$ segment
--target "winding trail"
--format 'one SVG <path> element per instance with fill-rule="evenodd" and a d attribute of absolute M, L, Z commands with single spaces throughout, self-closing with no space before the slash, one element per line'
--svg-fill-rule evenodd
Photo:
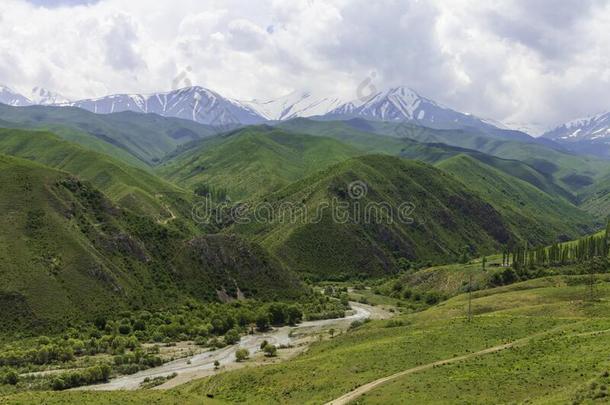
<path fill-rule="evenodd" d="M 383 317 L 376 308 L 355 302 L 349 302 L 355 313 L 342 318 L 330 319 L 315 321 L 307 321 L 293 327 L 288 326 L 277 328 L 263 334 L 247 335 L 243 337 L 238 344 L 226 347 L 218 350 L 201 353 L 188 358 L 183 358 L 169 362 L 157 367 L 141 371 L 132 375 L 122 376 L 111 380 L 107 383 L 81 387 L 76 390 L 133 390 L 138 389 L 145 378 L 165 377 L 175 373 L 179 375 L 175 378 L 182 383 L 214 372 L 214 362 L 218 361 L 221 365 L 235 364 L 235 352 L 240 348 L 246 348 L 252 355 L 260 350 L 260 344 L 265 340 L 274 345 L 288 345 L 297 340 L 295 332 L 312 333 L 324 327 L 346 327 L 355 320 L 361 320 L 371 317 Z M 164 385 L 159 388 L 169 388 L 172 384 Z"/>
<path fill-rule="evenodd" d="M 342 405 L 350 403 L 364 394 L 386 383 L 406 375 L 412 374 L 439 366 L 445 365 L 470 359 L 476 357 L 497 352 L 527 343 L 534 338 L 540 336 L 547 334 L 562 327 L 559 326 L 550 330 L 541 332 L 504 344 L 491 347 L 465 355 L 442 360 L 411 368 L 394 374 L 389 376 L 383 377 L 363 385 L 349 392 L 338 398 L 326 403 L 325 405 Z M 565 336 L 589 336 L 599 334 L 609 333 L 610 329 L 578 333 Z"/>
<path fill-rule="evenodd" d="M 509 343 L 488 348 L 480 351 L 457 357 L 438 361 L 415 367 L 399 372 L 389 376 L 383 377 L 361 386 L 354 390 L 340 397 L 325 404 L 326 405 L 341 405 L 346 404 L 352 401 L 383 384 L 403 376 L 430 369 L 434 367 L 453 363 L 469 359 L 475 357 L 500 351 L 514 346 L 518 341 Z"/>

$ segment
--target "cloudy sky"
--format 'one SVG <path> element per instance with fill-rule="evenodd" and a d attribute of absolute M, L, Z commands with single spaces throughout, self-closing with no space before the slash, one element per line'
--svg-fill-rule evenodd
<path fill-rule="evenodd" d="M 121 92 L 134 93 L 170 90 L 174 81 L 207 87 L 227 96 L 242 99 L 277 97 L 298 89 L 355 98 L 359 84 L 368 79 L 378 89 L 405 84 L 425 96 L 458 110 L 510 123 L 526 123 L 547 126 L 610 109 L 610 0 L 506 0 L 490 1 L 468 0 L 419 0 L 224 0 L 2 0 L 0 7 L 0 82 L 28 96 L 33 86 L 42 86 L 72 98 L 86 98 Z"/>

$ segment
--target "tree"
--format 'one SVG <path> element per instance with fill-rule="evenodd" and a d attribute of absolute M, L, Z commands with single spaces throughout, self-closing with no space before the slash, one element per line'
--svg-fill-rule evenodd
<path fill-rule="evenodd" d="M 269 329 L 270 321 L 269 313 L 263 309 L 262 309 L 257 313 L 255 322 L 258 330 L 261 331 L 265 331 Z"/>
<path fill-rule="evenodd" d="M 277 354 L 277 348 L 275 345 L 271 344 L 267 344 L 263 349 L 264 352 L 267 357 L 275 357 Z"/>
<path fill-rule="evenodd" d="M 241 362 L 247 360 L 249 357 L 249 351 L 245 348 L 241 348 L 237 350 L 235 354 L 237 363 L 238 362 Z"/>
<path fill-rule="evenodd" d="M 9 370 L 4 376 L 2 380 L 6 384 L 12 385 L 16 385 L 17 384 L 19 379 L 19 375 L 13 370 Z"/>
<path fill-rule="evenodd" d="M 287 307 L 286 312 L 288 323 L 291 325 L 295 325 L 300 322 L 302 321 L 303 316 L 303 312 L 295 305 L 291 305 Z"/>
<path fill-rule="evenodd" d="M 224 339 L 225 343 L 228 345 L 232 345 L 237 343 L 240 341 L 240 337 L 239 332 L 235 329 L 231 329 L 225 334 Z"/>
<path fill-rule="evenodd" d="M 270 305 L 268 310 L 271 320 L 271 324 L 276 325 L 282 325 L 286 323 L 287 319 L 287 308 L 286 304 L 274 302 Z"/>

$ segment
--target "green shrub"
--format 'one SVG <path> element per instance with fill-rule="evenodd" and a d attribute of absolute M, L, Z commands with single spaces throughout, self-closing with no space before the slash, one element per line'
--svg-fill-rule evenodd
<path fill-rule="evenodd" d="M 267 344 L 263 349 L 264 352 L 267 357 L 275 357 L 277 354 L 277 348 L 275 345 L 271 344 Z"/>
<path fill-rule="evenodd" d="M 237 350 L 235 354 L 237 363 L 238 362 L 241 362 L 247 360 L 249 357 L 249 351 L 245 348 L 241 348 Z"/>

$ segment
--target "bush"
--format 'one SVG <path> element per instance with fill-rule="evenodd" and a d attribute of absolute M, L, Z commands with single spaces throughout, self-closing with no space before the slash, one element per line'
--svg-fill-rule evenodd
<path fill-rule="evenodd" d="M 249 358 L 249 354 L 250 354 L 248 350 L 244 348 L 241 348 L 237 350 L 235 354 L 237 363 L 238 362 L 241 362 L 246 360 Z"/>
<path fill-rule="evenodd" d="M 225 334 L 224 338 L 224 342 L 228 345 L 232 345 L 238 343 L 240 340 L 240 336 L 239 332 L 235 329 L 231 329 Z"/>
<path fill-rule="evenodd" d="M 357 328 L 363 325 L 363 322 L 359 320 L 355 320 L 353 321 L 352 321 L 349 327 L 349 330 L 352 330 Z"/>
<path fill-rule="evenodd" d="M 18 383 L 19 379 L 19 375 L 13 370 L 9 370 L 9 371 L 4 374 L 4 375 L 0 376 L 0 381 L 4 384 L 12 385 L 16 385 Z"/>
<path fill-rule="evenodd" d="M 59 376 L 55 377 L 51 382 L 51 387 L 55 390 L 61 390 L 107 381 L 110 375 L 111 370 L 110 366 L 104 364 L 76 371 L 74 371 L 63 373 Z"/>
<path fill-rule="evenodd" d="M 269 314 L 266 310 L 261 310 L 257 313 L 255 323 L 256 321 L 257 329 L 260 331 L 265 331 L 269 329 L 270 323 L 270 319 Z"/>
<path fill-rule="evenodd" d="M 277 348 L 275 345 L 271 344 L 267 344 L 263 349 L 264 352 L 267 357 L 275 357 L 277 354 Z"/>

